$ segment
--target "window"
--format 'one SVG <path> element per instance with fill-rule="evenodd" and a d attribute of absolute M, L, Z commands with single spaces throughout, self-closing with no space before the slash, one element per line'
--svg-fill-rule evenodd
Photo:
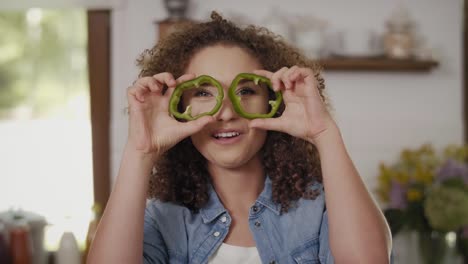
<path fill-rule="evenodd" d="M 93 202 L 93 180 L 91 127 L 87 56 L 87 35 L 86 10 L 70 9 L 57 10 L 29 9 L 24 11 L 0 11 L 0 153 L 2 168 L 0 176 L 0 212 L 12 209 L 30 211 L 44 216 L 50 225 L 46 227 L 45 242 L 46 248 L 51 250 L 56 247 L 63 232 L 67 230 L 73 231 L 79 242 L 83 246 L 89 221 Z"/>

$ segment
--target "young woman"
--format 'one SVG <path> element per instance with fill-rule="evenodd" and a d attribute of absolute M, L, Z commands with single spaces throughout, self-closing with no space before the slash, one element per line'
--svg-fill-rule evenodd
<path fill-rule="evenodd" d="M 298 52 L 265 29 L 255 27 L 239 28 L 214 12 L 211 21 L 191 26 L 173 34 L 146 53 L 150 60 L 141 60 L 143 69 L 138 80 L 128 91 L 129 115 L 129 134 L 118 177 L 100 224 L 88 258 L 88 263 L 354 263 L 390 263 L 391 235 L 383 215 L 367 190 L 347 153 L 338 127 L 328 112 L 323 80 L 317 67 Z M 212 114 L 188 121 L 175 118 L 169 112 L 170 99 L 177 85 L 203 75 L 208 75 L 218 81 L 224 92 L 219 110 Z M 237 94 L 258 98 L 258 103 L 248 105 L 260 112 L 267 112 L 271 94 L 280 91 L 284 102 L 274 118 L 243 118 L 236 109 L 236 104 L 228 96 L 228 89 L 238 73 L 250 73 L 265 77 L 271 81 L 274 92 L 261 93 L 255 90 L 260 84 L 247 81 L 234 88 Z M 210 100 L 215 97 L 213 87 L 205 84 L 181 99 L 181 111 L 197 100 Z"/>

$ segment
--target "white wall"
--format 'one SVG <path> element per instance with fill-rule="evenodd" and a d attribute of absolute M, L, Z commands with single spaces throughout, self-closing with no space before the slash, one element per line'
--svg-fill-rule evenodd
<path fill-rule="evenodd" d="M 435 48 L 440 58 L 441 66 L 430 73 L 413 73 L 327 72 L 325 78 L 328 91 L 336 110 L 335 116 L 342 131 L 348 149 L 359 171 L 369 187 L 374 188 L 379 161 L 393 162 L 403 147 L 419 147 L 422 143 L 431 142 L 438 148 L 450 143 L 463 143 L 462 102 L 462 20 L 463 0 L 440 1 L 436 0 L 407 0 L 406 4 L 430 45 Z M 116 177 L 127 134 L 127 117 L 122 113 L 126 104 L 125 91 L 137 76 L 138 71 L 134 62 L 140 52 L 152 46 L 156 37 L 153 21 L 164 19 L 167 15 L 163 7 L 162 1 L 141 0 L 128 2 L 115 10 L 113 17 L 112 122 L 112 176 Z M 274 1 L 262 0 L 252 1 L 240 0 L 235 2 L 224 0 L 192 1 L 191 17 L 199 19 L 207 19 L 211 10 L 215 9 L 225 14 L 242 13 L 258 23 L 266 17 L 270 7 L 277 6 L 287 14 L 311 14 L 328 20 L 332 27 L 345 30 L 370 29 L 380 32 L 384 31 L 384 22 L 400 1 L 376 0 L 357 0 L 353 1 L 337 0 L 320 1 L 316 0 Z"/>
<path fill-rule="evenodd" d="M 99 9 L 119 8 L 124 6 L 126 0 L 14 0 L 2 0 L 0 3 L 0 10 L 19 10 L 31 8 L 76 8 Z"/>

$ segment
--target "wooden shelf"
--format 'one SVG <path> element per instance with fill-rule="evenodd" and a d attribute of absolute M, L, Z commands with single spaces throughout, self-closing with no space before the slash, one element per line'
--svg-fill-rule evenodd
<path fill-rule="evenodd" d="M 350 58 L 346 57 L 332 57 L 319 60 L 319 62 L 323 67 L 325 71 L 368 71 L 391 72 L 428 72 L 439 65 L 438 61 L 428 60 L 401 59 L 391 59 L 383 57 L 354 57 Z"/>

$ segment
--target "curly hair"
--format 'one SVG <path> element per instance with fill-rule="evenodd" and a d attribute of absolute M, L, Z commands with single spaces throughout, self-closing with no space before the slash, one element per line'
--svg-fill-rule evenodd
<path fill-rule="evenodd" d="M 144 51 L 140 56 L 138 63 L 142 69 L 139 76 L 151 76 L 161 72 L 171 72 L 176 79 L 183 74 L 193 56 L 202 49 L 210 46 L 219 45 L 236 46 L 241 48 L 258 60 L 265 70 L 276 71 L 283 67 L 290 67 L 294 65 L 310 68 L 314 71 L 322 101 L 328 106 L 327 99 L 323 91 L 325 87 L 319 66 L 304 56 L 295 48 L 287 44 L 281 37 L 274 34 L 265 28 L 257 27 L 252 25 L 242 28 L 227 20 L 213 10 L 210 21 L 201 23 L 193 23 L 182 27 L 155 45 L 152 49 Z M 272 183 L 272 200 L 281 205 L 281 212 L 287 212 L 299 198 L 314 199 L 319 193 L 308 187 L 322 180 L 319 155 L 316 147 L 312 144 L 284 133 L 273 131 L 268 131 L 266 141 L 261 150 L 263 166 Z M 186 138 L 169 150 L 156 162 L 151 176 L 148 197 L 158 199 L 164 202 L 172 202 L 186 207 L 193 211 L 197 211 L 205 205 L 209 197 L 208 191 L 211 179 L 207 170 L 207 161 L 192 144 L 190 138 Z M 284 104 L 280 109 L 280 114 L 284 109 Z"/>

